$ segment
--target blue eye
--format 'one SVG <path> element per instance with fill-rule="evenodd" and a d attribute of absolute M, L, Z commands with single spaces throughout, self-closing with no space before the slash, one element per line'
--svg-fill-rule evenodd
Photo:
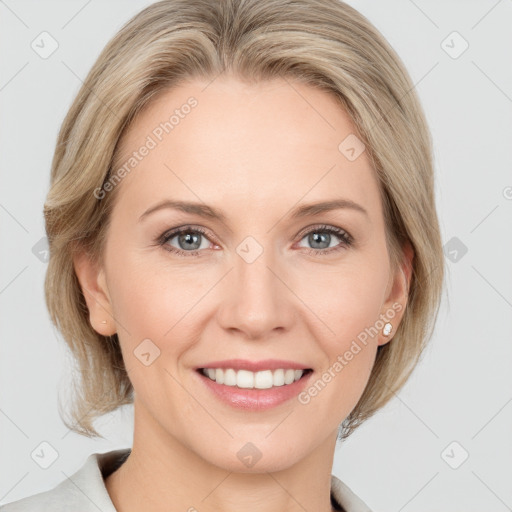
<path fill-rule="evenodd" d="M 158 243 L 166 250 L 181 256 L 200 256 L 201 249 L 208 249 L 209 244 L 204 241 L 212 242 L 206 235 L 206 231 L 202 228 L 191 226 L 184 226 L 164 233 L 158 239 Z M 319 255 L 329 254 L 334 251 L 338 251 L 350 247 L 353 243 L 353 238 L 343 229 L 332 226 L 321 225 L 309 230 L 301 236 L 300 241 L 307 237 L 308 242 L 313 245 L 313 248 L 305 248 L 308 254 Z M 342 241 L 333 247 L 330 246 L 334 236 Z M 176 238 L 178 247 L 174 246 L 169 243 Z M 206 243 L 202 248 L 202 241 Z M 321 247 L 326 244 L 326 247 Z"/>
<path fill-rule="evenodd" d="M 313 249 L 307 248 L 307 254 L 314 254 L 323 255 L 349 247 L 352 245 L 353 241 L 352 237 L 345 231 L 343 229 L 332 226 L 324 226 L 326 225 L 313 228 L 304 234 L 301 240 L 307 238 L 308 242 L 313 246 Z M 333 235 L 337 238 L 341 240 L 341 243 L 336 244 L 334 247 L 330 247 Z M 327 247 L 318 247 L 319 244 L 321 246 L 327 243 Z"/>
<path fill-rule="evenodd" d="M 206 231 L 200 228 L 193 228 L 190 226 L 183 226 L 185 227 L 178 228 L 170 232 L 164 233 L 160 240 L 160 244 L 167 250 L 182 256 L 198 255 L 201 244 L 201 237 L 206 238 Z M 185 250 L 169 245 L 168 242 L 177 237 L 177 243 L 183 247 L 193 249 L 192 251 Z"/>

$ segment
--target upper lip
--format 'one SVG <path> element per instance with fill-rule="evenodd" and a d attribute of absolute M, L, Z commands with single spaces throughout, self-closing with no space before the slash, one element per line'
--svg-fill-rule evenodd
<path fill-rule="evenodd" d="M 226 360 L 209 362 L 197 367 L 197 369 L 208 368 L 221 368 L 225 369 L 230 368 L 237 370 L 246 370 L 254 372 L 265 370 L 288 369 L 297 369 L 301 370 L 311 369 L 307 365 L 297 362 L 286 360 L 271 359 L 256 361 L 252 361 L 241 359 L 232 359 Z"/>

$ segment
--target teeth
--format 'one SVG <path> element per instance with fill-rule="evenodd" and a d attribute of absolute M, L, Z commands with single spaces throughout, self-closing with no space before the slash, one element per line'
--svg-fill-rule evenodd
<path fill-rule="evenodd" d="M 290 384 L 300 379 L 304 373 L 304 370 L 284 369 L 278 369 L 273 371 L 269 370 L 254 372 L 246 370 L 241 370 L 237 371 L 233 369 L 207 368 L 201 370 L 204 375 L 220 384 L 231 386 L 236 386 L 240 388 L 246 388 L 267 389 L 273 387 L 281 386 Z"/>

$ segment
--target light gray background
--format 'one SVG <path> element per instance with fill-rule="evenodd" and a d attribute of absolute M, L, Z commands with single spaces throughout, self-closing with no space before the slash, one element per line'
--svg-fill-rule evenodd
<path fill-rule="evenodd" d="M 376 511 L 473 511 L 500 512 L 512 509 L 512 377 L 511 373 L 512 251 L 512 1 L 350 0 L 351 4 L 369 18 L 392 44 L 406 64 L 424 106 L 435 142 L 436 190 L 444 244 L 456 237 L 468 251 L 454 263 L 447 253 L 447 286 L 434 338 L 426 355 L 406 386 L 392 402 L 337 449 L 333 471 Z M 102 419 L 98 424 L 107 440 L 90 440 L 67 431 L 57 411 L 58 390 L 68 386 L 70 364 L 62 340 L 52 327 L 44 304 L 43 283 L 46 265 L 32 250 L 44 235 L 42 209 L 49 182 L 49 170 L 58 128 L 75 94 L 103 46 L 125 21 L 150 2 L 141 0 L 119 1 L 80 0 L 46 1 L 0 0 L 0 43 L 2 49 L 0 87 L 1 121 L 0 254 L 0 353 L 0 505 L 52 487 L 80 468 L 89 454 L 131 445 L 133 426 L 130 407 Z M 42 59 L 31 47 L 31 43 L 42 31 L 48 31 L 60 46 L 48 59 Z M 43 442 L 51 443 L 60 456 L 47 470 L 37 466 L 30 454 Z M 465 450 L 470 456 L 457 470 L 448 465 L 458 462 Z M 464 43 L 455 31 L 470 44 L 467 50 L 453 59 Z M 455 449 L 443 451 L 455 440 Z"/>

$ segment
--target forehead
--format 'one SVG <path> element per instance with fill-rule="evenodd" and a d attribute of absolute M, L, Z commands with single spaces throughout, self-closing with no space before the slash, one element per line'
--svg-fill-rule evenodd
<path fill-rule="evenodd" d="M 370 210 L 381 204 L 374 172 L 364 151 L 355 159 L 349 159 L 340 148 L 340 142 L 355 140 L 357 132 L 352 120 L 332 95 L 322 90 L 286 79 L 279 79 L 248 84 L 232 77 L 222 76 L 211 82 L 196 80 L 184 83 L 159 95 L 135 120 L 123 138 L 114 171 L 131 160 L 133 164 L 121 183 L 121 196 L 139 211 L 150 203 L 168 197 L 202 201 L 222 207 L 224 201 L 241 208 L 268 208 L 276 203 L 290 208 L 298 203 L 342 197 L 362 203 Z"/>

